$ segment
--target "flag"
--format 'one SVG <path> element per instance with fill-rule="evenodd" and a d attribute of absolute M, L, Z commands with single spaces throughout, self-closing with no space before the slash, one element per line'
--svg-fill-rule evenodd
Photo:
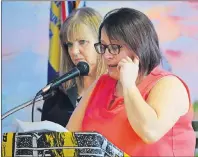
<path fill-rule="evenodd" d="M 70 14 L 74 9 L 78 8 L 79 4 L 80 4 L 80 0 L 75 0 L 77 1 L 68 1 L 68 13 Z"/>
<path fill-rule="evenodd" d="M 61 3 L 61 9 L 62 17 L 62 21 L 63 23 L 66 19 L 66 15 L 65 2 L 63 0 Z"/>
<path fill-rule="evenodd" d="M 64 1 L 51 1 L 50 14 L 49 34 L 49 48 L 48 67 L 48 77 L 47 81 L 48 83 L 59 76 L 60 60 L 60 54 L 61 49 L 59 39 L 59 34 L 62 21 L 65 20 L 66 16 L 65 11 L 65 5 Z"/>
<path fill-rule="evenodd" d="M 84 7 L 86 7 L 86 1 L 84 1 L 83 6 Z"/>

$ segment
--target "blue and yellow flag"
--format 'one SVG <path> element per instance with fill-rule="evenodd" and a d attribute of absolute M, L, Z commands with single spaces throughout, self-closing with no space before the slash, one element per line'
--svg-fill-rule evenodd
<path fill-rule="evenodd" d="M 60 60 L 60 52 L 61 50 L 59 40 L 59 35 L 61 23 L 61 1 L 53 1 L 51 2 L 50 15 L 49 34 L 49 40 L 50 38 L 49 45 L 49 50 L 48 67 L 48 83 L 55 78 L 58 77 Z"/>
<path fill-rule="evenodd" d="M 48 83 L 59 76 L 60 61 L 61 49 L 59 39 L 59 35 L 61 24 L 65 18 L 65 2 L 63 1 L 52 1 L 51 4 L 50 12 L 50 16 L 49 35 L 50 40 L 49 45 L 49 50 L 48 69 Z M 68 5 L 67 3 L 68 9 L 68 13 L 70 14 L 74 9 L 78 8 L 79 4 L 80 4 L 80 0 L 75 0 L 77 1 L 68 1 Z M 84 5 L 85 7 L 85 3 L 84 1 Z M 61 16 L 62 14 L 62 18 Z"/>
<path fill-rule="evenodd" d="M 80 0 L 75 0 L 77 1 L 68 1 L 68 13 L 70 14 L 74 9 L 78 8 L 79 4 L 80 4 Z"/>

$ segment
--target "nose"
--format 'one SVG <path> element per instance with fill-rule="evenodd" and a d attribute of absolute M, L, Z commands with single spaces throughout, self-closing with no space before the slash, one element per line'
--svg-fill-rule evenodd
<path fill-rule="evenodd" d="M 80 52 L 79 48 L 77 44 L 73 44 L 73 45 L 69 50 L 70 54 L 74 56 L 78 55 Z"/>
<path fill-rule="evenodd" d="M 113 58 L 113 55 L 109 52 L 108 48 L 106 48 L 105 53 L 103 55 L 104 59 L 109 60 Z"/>

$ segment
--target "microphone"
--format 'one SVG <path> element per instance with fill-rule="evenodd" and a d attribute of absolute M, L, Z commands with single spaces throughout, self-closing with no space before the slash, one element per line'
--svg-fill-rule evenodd
<path fill-rule="evenodd" d="M 38 92 L 34 98 L 32 102 L 32 122 L 34 122 L 34 110 L 35 102 L 38 96 L 42 95 L 44 98 L 47 94 L 48 96 L 51 92 L 51 90 L 53 95 L 53 93 L 54 89 L 60 86 L 62 83 L 74 78 L 78 76 L 87 76 L 89 72 L 89 65 L 85 62 L 79 62 L 76 67 L 72 69 L 72 70 L 58 78 L 54 80 Z"/>
<path fill-rule="evenodd" d="M 78 63 L 77 66 L 67 73 L 61 76 L 53 81 L 38 92 L 37 95 L 43 95 L 49 91 L 50 90 L 52 90 L 60 86 L 62 83 L 72 79 L 78 76 L 87 76 L 89 72 L 89 65 L 85 62 L 82 61 Z"/>

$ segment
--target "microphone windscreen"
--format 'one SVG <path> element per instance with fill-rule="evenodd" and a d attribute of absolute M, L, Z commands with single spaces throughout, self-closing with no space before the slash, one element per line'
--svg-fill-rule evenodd
<path fill-rule="evenodd" d="M 82 61 L 78 63 L 77 66 L 78 70 L 80 71 L 80 75 L 83 76 L 87 76 L 89 72 L 89 67 L 88 63 Z"/>

